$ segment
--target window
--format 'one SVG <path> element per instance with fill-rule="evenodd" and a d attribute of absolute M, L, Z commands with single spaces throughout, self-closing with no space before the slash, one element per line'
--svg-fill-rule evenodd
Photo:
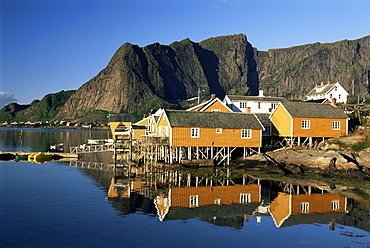
<path fill-rule="evenodd" d="M 333 200 L 335 201 L 331 201 L 331 209 L 335 211 L 339 210 L 339 201 L 337 200 Z"/>
<path fill-rule="evenodd" d="M 151 126 L 150 125 L 146 125 L 146 130 L 147 132 L 151 132 Z"/>
<path fill-rule="evenodd" d="M 221 112 L 221 110 L 219 109 L 212 109 L 211 112 Z"/>
<path fill-rule="evenodd" d="M 198 195 L 194 195 L 189 197 L 190 203 L 190 207 L 198 207 Z"/>
<path fill-rule="evenodd" d="M 271 108 L 274 109 L 276 108 L 277 104 L 278 103 L 271 103 Z"/>
<path fill-rule="evenodd" d="M 221 203 L 220 198 L 215 198 L 214 203 L 216 205 L 220 205 Z"/>
<path fill-rule="evenodd" d="M 222 128 L 216 128 L 216 133 L 221 134 L 222 132 Z"/>
<path fill-rule="evenodd" d="M 310 129 L 310 120 L 302 120 L 302 129 Z"/>
<path fill-rule="evenodd" d="M 240 203 L 244 204 L 246 203 L 250 203 L 251 201 L 251 194 L 241 193 L 240 194 Z"/>
<path fill-rule="evenodd" d="M 300 209 L 302 213 L 308 213 L 309 211 L 309 203 L 307 202 L 301 202 L 300 205 Z"/>
<path fill-rule="evenodd" d="M 241 129 L 241 138 L 252 138 L 252 130 L 250 129 Z"/>
<path fill-rule="evenodd" d="M 247 102 L 240 102 L 240 108 L 247 108 Z"/>
<path fill-rule="evenodd" d="M 339 94 L 338 97 L 338 99 L 341 99 L 341 94 Z"/>
<path fill-rule="evenodd" d="M 259 101 L 258 103 L 258 109 L 262 108 L 261 107 L 261 103 Z"/>
<path fill-rule="evenodd" d="M 263 134 L 266 135 L 270 135 L 271 130 L 271 126 L 264 126 L 264 129 Z"/>
<path fill-rule="evenodd" d="M 332 130 L 340 130 L 340 122 L 338 121 L 333 121 L 332 124 Z"/>
<path fill-rule="evenodd" d="M 199 138 L 200 136 L 199 137 L 200 129 L 198 128 L 191 128 L 191 137 L 194 138 Z"/>
<path fill-rule="evenodd" d="M 152 123 L 152 119 L 150 117 L 148 120 L 148 124 L 151 124 Z"/>

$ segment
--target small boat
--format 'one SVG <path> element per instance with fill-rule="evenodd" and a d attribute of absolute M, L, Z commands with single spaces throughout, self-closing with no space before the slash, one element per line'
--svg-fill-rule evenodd
<path fill-rule="evenodd" d="M 39 153 L 35 153 L 28 155 L 28 160 L 29 162 L 38 163 L 43 163 L 47 161 L 51 161 L 53 156 L 54 155 L 48 154 L 46 154 L 42 152 L 37 152 Z"/>
<path fill-rule="evenodd" d="M 15 155 L 14 155 L 10 153 L 0 153 L 0 160 L 11 160 L 15 158 Z"/>
<path fill-rule="evenodd" d="M 16 154 L 15 157 L 15 159 L 13 160 L 17 161 L 28 160 L 28 155 L 26 154 Z"/>

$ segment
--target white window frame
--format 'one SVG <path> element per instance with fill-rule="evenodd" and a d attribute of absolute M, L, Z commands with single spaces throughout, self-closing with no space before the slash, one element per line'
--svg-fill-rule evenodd
<path fill-rule="evenodd" d="M 241 101 L 240 104 L 240 108 L 247 108 L 247 102 L 243 101 Z"/>
<path fill-rule="evenodd" d="M 221 110 L 219 109 L 212 109 L 211 112 L 221 112 Z"/>
<path fill-rule="evenodd" d="M 199 196 L 197 195 L 193 195 L 189 197 L 189 206 L 192 207 L 198 207 L 199 201 Z"/>
<path fill-rule="evenodd" d="M 334 200 L 332 201 L 331 202 L 331 210 L 338 211 L 340 207 L 339 206 L 339 200 Z"/>
<path fill-rule="evenodd" d="M 301 124 L 301 128 L 304 129 L 310 129 L 310 120 L 302 120 Z"/>
<path fill-rule="evenodd" d="M 309 213 L 309 202 L 301 202 L 300 205 L 300 209 L 302 213 Z"/>
<path fill-rule="evenodd" d="M 252 129 L 241 129 L 241 138 L 246 139 L 251 139 L 252 137 Z"/>
<path fill-rule="evenodd" d="M 261 109 L 261 102 L 258 102 L 257 105 L 258 105 L 258 109 Z"/>
<path fill-rule="evenodd" d="M 200 128 L 191 128 L 190 135 L 191 138 L 199 138 L 200 136 Z"/>
<path fill-rule="evenodd" d="M 151 131 L 151 125 L 146 125 L 146 131 L 150 133 Z"/>
<path fill-rule="evenodd" d="M 214 203 L 216 205 L 220 205 L 221 203 L 221 199 L 219 198 L 215 198 Z"/>
<path fill-rule="evenodd" d="M 332 124 L 332 130 L 340 130 L 340 121 L 333 121 Z"/>
<path fill-rule="evenodd" d="M 240 193 L 240 203 L 243 204 L 250 203 L 251 201 L 251 194 L 247 193 Z"/>
<path fill-rule="evenodd" d="M 277 103 L 271 103 L 271 108 L 274 109 L 277 107 Z"/>
<path fill-rule="evenodd" d="M 222 132 L 222 128 L 216 128 L 216 132 L 217 134 L 221 134 Z"/>

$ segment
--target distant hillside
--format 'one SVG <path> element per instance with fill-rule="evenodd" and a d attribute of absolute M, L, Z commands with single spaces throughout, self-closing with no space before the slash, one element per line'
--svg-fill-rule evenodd
<path fill-rule="evenodd" d="M 289 99 L 304 99 L 306 94 L 316 85 L 326 81 L 339 82 L 353 96 L 369 96 L 370 90 L 370 35 L 354 41 L 347 40 L 324 44 L 318 43 L 282 49 L 274 49 L 266 51 L 259 51 L 250 44 L 244 34 L 211 38 L 198 43 L 193 42 L 187 39 L 167 45 L 162 45 L 157 43 L 142 47 L 128 43 L 123 44 L 115 53 L 106 67 L 93 78 L 84 84 L 53 112 L 49 116 L 59 113 L 53 118 L 60 120 L 89 121 L 106 121 L 106 113 L 128 113 L 133 115 L 134 121 L 140 119 L 145 114 L 160 107 L 180 109 L 189 106 L 190 102 L 183 100 L 196 97 L 198 95 L 209 97 L 212 93 L 223 99 L 224 94 L 257 95 L 259 89 L 264 90 L 265 95 L 285 97 Z M 32 111 L 27 109 L 14 116 L 24 118 L 32 116 Z M 41 116 L 46 118 L 46 113 Z"/>
<path fill-rule="evenodd" d="M 35 100 L 29 105 L 20 105 L 16 103 L 12 103 L 7 105 L 0 110 L 0 122 L 11 121 L 49 121 L 53 119 L 57 115 L 64 105 L 70 96 L 75 93 L 74 89 L 69 91 L 62 91 L 58 93 L 46 95 L 41 101 Z"/>

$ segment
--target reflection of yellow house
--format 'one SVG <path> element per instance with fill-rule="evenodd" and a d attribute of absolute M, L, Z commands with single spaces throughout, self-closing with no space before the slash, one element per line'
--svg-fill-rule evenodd
<path fill-rule="evenodd" d="M 260 185 L 254 184 L 247 185 L 218 186 L 185 187 L 173 188 L 171 191 L 171 206 L 174 207 L 186 207 L 184 208 L 212 205 L 224 205 L 237 204 L 258 203 L 260 200 Z"/>
<path fill-rule="evenodd" d="M 285 220 L 289 218 L 293 215 L 299 215 L 321 213 L 327 214 L 341 212 L 343 213 L 346 212 L 346 198 L 338 195 L 329 193 L 308 195 L 304 194 L 293 195 L 291 194 L 279 192 L 277 197 L 271 202 L 269 210 L 272 217 L 277 227 L 281 227 Z"/>
<path fill-rule="evenodd" d="M 140 192 L 141 188 L 144 184 L 144 182 L 139 180 L 127 180 L 127 182 L 125 185 L 119 184 L 117 179 L 116 178 L 112 178 L 110 186 L 108 191 L 108 195 L 106 195 L 110 198 L 129 198 L 131 193 L 134 192 Z"/>
<path fill-rule="evenodd" d="M 261 198 L 260 191 L 261 193 L 261 186 L 257 184 L 250 184 L 248 185 L 216 186 L 185 187 L 177 187 L 169 189 L 167 194 L 163 193 L 155 197 L 154 202 L 160 220 L 163 221 L 166 215 L 169 211 L 170 207 L 183 208 L 189 208 L 205 206 L 216 205 L 246 204 L 260 202 Z"/>
<path fill-rule="evenodd" d="M 155 197 L 154 202 L 154 204 L 157 210 L 157 214 L 159 218 L 160 221 L 164 221 L 163 220 L 168 212 L 171 205 L 171 189 L 168 190 L 168 195 L 167 195 L 163 193 Z"/>

